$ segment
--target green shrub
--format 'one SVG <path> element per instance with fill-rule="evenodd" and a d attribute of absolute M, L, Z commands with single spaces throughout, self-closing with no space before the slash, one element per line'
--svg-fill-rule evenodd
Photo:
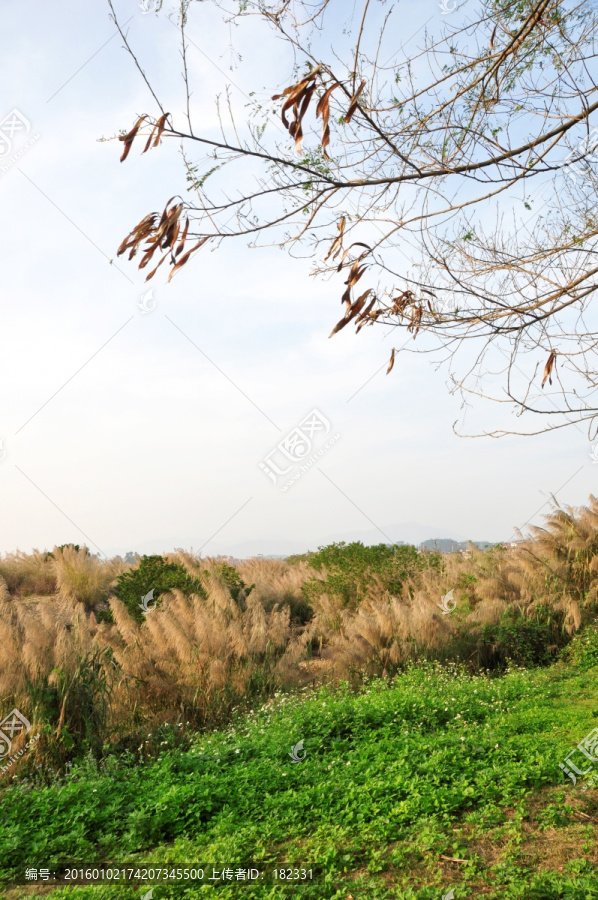
<path fill-rule="evenodd" d="M 143 613 L 140 604 L 144 597 L 153 589 L 153 601 L 158 601 L 161 595 L 175 588 L 180 590 L 188 595 L 195 594 L 205 598 L 206 594 L 200 581 L 191 577 L 181 565 L 167 562 L 159 555 L 144 556 L 140 559 L 138 567 L 119 576 L 113 593 L 122 601 L 133 618 L 139 622 L 143 621 Z"/>
<path fill-rule="evenodd" d="M 114 624 L 114 618 L 112 612 L 109 608 L 99 608 L 94 611 L 97 622 L 99 623 L 103 622 L 107 624 Z"/>
<path fill-rule="evenodd" d="M 555 635 L 554 622 L 540 610 L 536 618 L 531 618 L 507 612 L 497 625 L 486 624 L 481 629 L 478 647 L 478 665 L 484 668 L 501 668 L 511 663 L 523 667 L 546 666 L 555 660 L 555 652 L 559 646 L 559 637 L 562 644 L 568 639 L 560 628 Z"/>
<path fill-rule="evenodd" d="M 242 606 L 244 600 L 255 586 L 254 584 L 248 586 L 241 578 L 236 568 L 225 562 L 217 564 L 216 570 L 222 577 L 234 601 L 238 604 Z"/>
<path fill-rule="evenodd" d="M 266 612 L 270 612 L 276 605 L 281 608 L 288 607 L 290 614 L 290 619 L 292 624 L 302 626 L 307 624 L 313 618 L 314 612 L 310 602 L 306 599 L 289 590 L 279 594 L 263 597 L 261 601 Z"/>
<path fill-rule="evenodd" d="M 66 548 L 73 548 L 78 554 L 82 548 L 81 548 L 79 544 L 68 543 L 57 546 L 57 550 L 63 551 Z M 88 547 L 84 545 L 83 549 L 86 555 L 89 556 L 91 555 Z M 53 553 L 49 552 L 48 555 L 49 557 L 53 557 Z"/>
<path fill-rule="evenodd" d="M 301 588 L 308 601 L 324 593 L 340 596 L 346 607 L 355 608 L 365 596 L 369 587 L 376 583 L 394 595 L 398 595 L 405 580 L 429 566 L 441 567 L 441 555 L 437 553 L 419 553 L 414 546 L 384 544 L 365 546 L 360 542 L 348 543 L 340 542 L 318 548 L 318 552 L 309 555 L 309 565 L 320 573 L 325 572 L 325 577 L 313 577 Z"/>
<path fill-rule="evenodd" d="M 579 631 L 572 640 L 564 655 L 571 664 L 585 670 L 598 666 L 598 621 Z"/>

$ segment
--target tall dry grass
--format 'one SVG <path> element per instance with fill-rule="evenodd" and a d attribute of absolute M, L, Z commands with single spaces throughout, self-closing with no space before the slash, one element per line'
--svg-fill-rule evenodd
<path fill-rule="evenodd" d="M 238 566 L 239 573 L 244 582 L 253 586 L 252 596 L 258 600 L 266 610 L 271 610 L 278 606 L 288 606 L 292 619 L 303 625 L 311 618 L 312 612 L 310 606 L 302 592 L 302 588 L 313 573 L 307 562 L 302 560 L 292 565 L 285 560 L 255 558 L 242 561 Z"/>
<path fill-rule="evenodd" d="M 5 583 L 11 595 L 17 597 L 24 597 L 32 595 L 45 595 L 56 591 L 56 581 L 52 563 L 52 559 L 48 552 L 41 552 L 35 549 L 30 555 L 18 550 L 14 553 L 6 554 L 4 558 L 0 558 L 0 576 Z"/>
<path fill-rule="evenodd" d="M 57 595 L 33 599 L 0 601 L 0 701 L 2 710 L 21 709 L 44 736 L 37 746 L 59 764 L 69 758 L 73 750 L 98 749 L 107 741 L 134 748 L 145 733 L 165 722 L 183 721 L 197 727 L 215 727 L 227 721 L 234 710 L 266 697 L 280 687 L 291 683 L 290 668 L 303 651 L 291 621 L 289 605 L 277 604 L 267 610 L 257 595 L 249 594 L 242 605 L 235 601 L 219 574 L 217 560 L 185 559 L 187 570 L 196 576 L 201 570 L 208 597 L 188 596 L 176 590 L 162 596 L 160 605 L 150 611 L 140 625 L 114 595 L 108 600 L 114 623 L 99 622 L 82 601 L 102 595 L 115 570 L 108 565 L 99 579 L 96 565 L 71 552 L 57 563 L 66 579 Z M 83 595 L 75 596 L 75 586 L 83 584 Z M 168 557 L 181 562 L 181 552 Z M 83 721 L 81 711 L 88 710 Z"/>
<path fill-rule="evenodd" d="M 17 551 L 0 558 L 0 600 L 6 599 L 6 590 L 12 598 L 24 598 L 57 594 L 91 607 L 108 597 L 118 575 L 131 567 L 119 557 L 104 562 L 83 548 L 77 550 L 72 544 L 61 547 L 55 546 L 51 552 L 35 550 L 30 554 Z"/>
<path fill-rule="evenodd" d="M 587 506 L 578 508 L 554 506 L 543 528 L 531 527 L 531 536 L 516 548 L 500 547 L 484 552 L 473 548 L 465 554 L 447 554 L 440 570 L 427 568 L 417 578 L 406 583 L 400 597 L 393 597 L 373 582 L 368 596 L 354 613 L 342 608 L 337 599 L 324 595 L 315 602 L 315 617 L 308 630 L 327 636 L 327 669 L 338 677 L 349 677 L 356 671 L 367 671 L 383 674 L 397 668 L 407 660 L 430 656 L 443 656 L 443 650 L 458 651 L 462 658 L 468 653 L 480 661 L 480 645 L 491 626 L 497 626 L 507 614 L 524 622 L 540 621 L 551 642 L 547 649 L 553 651 L 582 625 L 598 616 L 598 499 L 591 495 Z M 454 614 L 444 616 L 438 603 L 451 589 L 457 606 Z"/>
<path fill-rule="evenodd" d="M 301 589 L 313 574 L 307 561 L 252 559 L 237 564 L 238 574 L 249 588 L 234 598 L 222 573 L 222 559 L 205 558 L 180 550 L 166 556 L 204 584 L 206 596 L 187 596 L 174 589 L 138 624 L 111 591 L 119 574 L 131 568 L 120 559 L 104 562 L 70 546 L 47 553 L 11 554 L 0 560 L 0 711 L 7 712 L 15 705 L 45 734 L 40 745 L 60 761 L 87 747 L 99 753 L 105 743 L 134 747 L 141 734 L 165 722 L 189 722 L 194 727 L 221 726 L 236 709 L 248 706 L 276 690 L 314 680 L 359 677 L 364 674 L 391 674 L 408 660 L 424 657 L 458 658 L 481 665 L 496 648 L 514 622 L 538 623 L 537 636 L 557 647 L 598 613 L 598 500 L 591 495 L 588 505 L 579 509 L 554 507 L 542 528 L 537 528 L 515 549 L 504 547 L 444 556 L 440 567 L 428 566 L 404 583 L 399 595 L 392 595 L 379 575 L 372 575 L 365 598 L 352 610 L 339 596 L 325 591 L 307 601 Z M 440 598 L 452 590 L 457 608 L 447 616 L 439 609 Z M 109 605 L 113 620 L 110 624 L 95 613 Z"/>
<path fill-rule="evenodd" d="M 55 579 L 57 592 L 66 599 L 82 603 L 89 608 L 95 607 L 102 601 L 107 599 L 116 582 L 117 576 L 131 567 L 119 557 L 104 562 L 94 555 L 88 554 L 84 548 L 77 551 L 73 546 L 66 546 L 62 549 L 54 548 L 51 566 Z"/>

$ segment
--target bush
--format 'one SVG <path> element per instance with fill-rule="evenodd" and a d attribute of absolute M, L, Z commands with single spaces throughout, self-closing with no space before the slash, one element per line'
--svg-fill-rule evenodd
<path fill-rule="evenodd" d="M 62 552 L 66 548 L 72 548 L 75 552 L 79 553 L 83 548 L 84 555 L 90 556 L 89 548 L 85 545 L 81 548 L 79 544 L 65 543 L 54 548 Z M 54 553 L 50 552 L 48 555 L 49 557 L 53 557 Z"/>
<path fill-rule="evenodd" d="M 272 595 L 261 599 L 264 610 L 269 613 L 276 605 L 280 608 L 289 607 L 290 620 L 293 625 L 300 626 L 304 626 L 312 620 L 314 614 L 312 606 L 305 597 L 299 597 L 291 591 L 287 591 L 277 595 Z"/>
<path fill-rule="evenodd" d="M 237 569 L 226 562 L 216 564 L 216 572 L 221 575 L 233 599 L 238 605 L 243 606 L 244 601 L 255 586 L 254 584 L 248 586 L 241 578 Z"/>
<path fill-rule="evenodd" d="M 442 557 L 437 553 L 419 553 L 414 546 L 384 544 L 365 546 L 360 542 L 348 543 L 340 542 L 321 547 L 308 558 L 309 565 L 321 574 L 310 579 L 302 588 L 305 597 L 310 600 L 323 594 L 332 594 L 341 598 L 345 607 L 355 609 L 364 598 L 370 586 L 376 584 L 395 596 L 399 595 L 405 581 L 430 565 L 439 569 Z"/>
<path fill-rule="evenodd" d="M 573 665 L 585 670 L 598 666 L 598 621 L 585 628 L 574 637 L 563 655 Z"/>
<path fill-rule="evenodd" d="M 478 666 L 485 668 L 502 668 L 510 663 L 524 667 L 545 666 L 555 661 L 555 653 L 559 648 L 559 637 L 562 644 L 569 639 L 562 629 L 555 628 L 555 621 L 540 609 L 534 619 L 508 612 L 502 616 L 498 625 L 487 624 L 482 627 L 478 647 Z"/>
<path fill-rule="evenodd" d="M 139 622 L 143 621 L 141 602 L 148 593 L 153 590 L 153 600 L 158 601 L 161 595 L 175 588 L 180 590 L 187 595 L 195 594 L 205 598 L 206 594 L 200 581 L 191 577 L 181 565 L 167 562 L 159 555 L 144 556 L 140 559 L 138 567 L 128 572 L 121 574 L 118 578 L 114 593 L 123 603 L 132 617 Z"/>

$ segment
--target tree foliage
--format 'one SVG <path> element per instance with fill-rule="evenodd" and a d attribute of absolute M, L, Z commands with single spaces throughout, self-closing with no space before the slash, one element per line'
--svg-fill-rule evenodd
<path fill-rule="evenodd" d="M 137 567 L 119 576 L 114 591 L 115 596 L 122 601 L 133 618 L 139 622 L 143 622 L 143 612 L 140 604 L 147 595 L 152 591 L 151 601 L 148 600 L 148 607 L 152 608 L 163 594 L 175 588 L 187 594 L 196 594 L 202 597 L 206 596 L 204 588 L 200 581 L 191 577 L 181 565 L 167 562 L 161 555 L 144 555 L 140 559 Z"/>
<path fill-rule="evenodd" d="M 339 596 L 346 607 L 356 608 L 374 584 L 393 595 L 400 596 L 404 582 L 429 565 L 438 568 L 441 564 L 440 554 L 419 553 L 414 546 L 381 544 L 366 547 L 360 542 L 338 542 L 320 548 L 309 557 L 309 565 L 319 573 L 302 587 L 306 597 L 313 598 L 325 593 Z"/>

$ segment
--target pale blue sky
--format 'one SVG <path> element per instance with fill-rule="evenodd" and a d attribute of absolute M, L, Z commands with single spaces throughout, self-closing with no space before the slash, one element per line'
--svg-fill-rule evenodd
<path fill-rule="evenodd" d="M 0 551 L 41 549 L 72 540 L 106 553 L 194 547 L 208 553 L 269 549 L 273 540 L 314 547 L 320 540 L 363 533 L 384 541 L 393 523 L 422 523 L 433 532 L 412 537 L 454 536 L 490 540 L 506 539 L 533 516 L 553 491 L 563 503 L 582 504 L 596 487 L 597 465 L 592 463 L 586 435 L 573 428 L 537 438 L 463 439 L 452 434 L 452 423 L 462 415 L 458 398 L 448 394 L 445 374 L 416 354 L 399 359 L 391 376 L 383 374 L 391 344 L 383 329 L 367 329 L 356 338 L 349 327 L 330 341 L 327 336 L 341 314 L 338 286 L 312 279 L 308 261 L 291 260 L 276 247 L 250 251 L 239 244 L 201 255 L 166 285 L 161 269 L 151 283 L 155 308 L 145 314 L 137 304 L 148 287 L 132 264 L 108 262 L 131 225 L 185 187 L 177 148 L 172 141 L 140 158 L 138 145 L 124 164 L 119 163 L 121 144 L 98 141 L 132 125 L 137 115 L 156 108 L 121 43 L 102 0 L 51 3 L 4 0 L 1 13 L 3 39 L 0 120 L 15 108 L 30 121 L 29 138 L 40 136 L 5 172 L 7 156 L 0 158 L 0 190 L 4 223 L 2 245 L 2 327 L 0 331 L 0 435 L 6 455 L 0 465 Z M 205 4 L 197 4 L 189 26 L 194 116 L 204 129 L 216 128 L 213 96 L 223 90 L 230 60 L 229 31 Z M 173 113 L 182 109 L 177 34 L 165 15 L 143 14 L 136 0 L 120 0 L 116 8 L 143 63 Z M 287 492 L 272 483 L 258 464 L 315 407 L 340 437 Z M 238 84 L 277 89 L 290 63 L 280 42 L 266 45 L 256 26 L 235 32 L 244 61 L 229 75 Z M 471 432 L 518 421 L 482 404 L 464 422 Z M 436 2 L 404 4 L 409 27 L 441 19 Z"/>

